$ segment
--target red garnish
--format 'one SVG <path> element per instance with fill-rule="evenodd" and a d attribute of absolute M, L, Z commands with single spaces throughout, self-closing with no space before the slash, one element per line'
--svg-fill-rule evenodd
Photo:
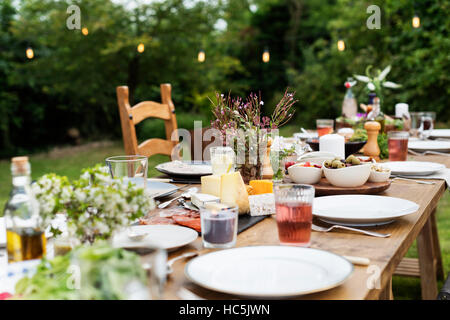
<path fill-rule="evenodd" d="M 295 162 L 291 161 L 290 162 L 286 162 L 285 165 L 285 170 L 286 170 L 291 166 L 295 164 Z"/>
<path fill-rule="evenodd" d="M 306 162 L 305 165 L 307 167 L 311 167 L 311 166 L 310 162 Z"/>
<path fill-rule="evenodd" d="M 0 300 L 5 300 L 13 296 L 11 294 L 7 292 L 2 292 L 4 293 L 0 293 Z"/>
<path fill-rule="evenodd" d="M 314 164 L 314 167 L 319 168 L 319 169 L 323 167 L 320 165 Z"/>
<path fill-rule="evenodd" d="M 350 88 L 351 86 L 352 85 L 348 82 L 345 82 L 345 86 L 346 88 Z"/>

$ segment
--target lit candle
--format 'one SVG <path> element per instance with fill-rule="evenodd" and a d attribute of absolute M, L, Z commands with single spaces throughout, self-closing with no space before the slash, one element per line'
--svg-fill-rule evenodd
<path fill-rule="evenodd" d="M 328 134 L 321 137 L 320 136 L 319 143 L 319 150 L 322 152 L 329 152 L 335 154 L 336 157 L 339 157 L 343 159 L 345 158 L 345 139 L 343 136 L 336 134 Z"/>

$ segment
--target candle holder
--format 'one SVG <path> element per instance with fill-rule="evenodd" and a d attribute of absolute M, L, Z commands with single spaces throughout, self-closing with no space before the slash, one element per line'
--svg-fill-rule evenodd
<path fill-rule="evenodd" d="M 236 243 L 237 233 L 238 210 L 237 206 L 220 209 L 207 208 L 202 208 L 200 213 L 201 217 L 201 225 L 203 245 L 206 248 L 219 248 L 221 249 L 234 247 Z"/>

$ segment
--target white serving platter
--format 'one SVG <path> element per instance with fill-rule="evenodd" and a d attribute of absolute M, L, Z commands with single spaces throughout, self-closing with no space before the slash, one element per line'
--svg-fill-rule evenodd
<path fill-rule="evenodd" d="M 391 169 L 391 175 L 398 175 L 405 176 L 409 175 L 414 176 L 423 176 L 430 175 L 441 170 L 446 167 L 442 164 L 433 162 L 411 161 L 395 161 L 393 162 L 387 162 L 383 163 L 384 167 Z"/>

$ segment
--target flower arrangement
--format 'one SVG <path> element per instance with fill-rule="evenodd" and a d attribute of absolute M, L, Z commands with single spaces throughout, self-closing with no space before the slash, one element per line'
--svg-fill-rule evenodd
<path fill-rule="evenodd" d="M 263 162 L 262 158 L 265 154 L 268 142 L 268 134 L 287 123 L 293 116 L 296 111 L 292 109 L 297 101 L 294 97 L 295 92 L 289 92 L 287 88 L 282 98 L 275 108 L 271 116 L 263 116 L 261 110 L 264 104 L 260 94 L 251 93 L 245 100 L 239 97 L 235 98 L 218 93 L 216 95 L 216 102 L 211 101 L 213 106 L 212 112 L 216 119 L 211 122 L 211 127 L 220 131 L 224 145 L 232 145 L 237 155 L 237 162 L 238 168 L 245 182 L 255 179 L 261 179 L 262 175 L 262 166 Z M 236 143 L 232 143 L 237 139 Z"/>
<path fill-rule="evenodd" d="M 380 69 L 375 70 L 375 75 L 371 74 L 372 65 L 369 65 L 365 70 L 366 75 L 353 75 L 356 79 L 367 84 L 366 88 L 370 92 L 374 91 L 380 99 L 382 103 L 383 99 L 382 91 L 383 87 L 395 89 L 401 87 L 401 85 L 390 81 L 386 81 L 386 77 L 391 70 L 391 64 L 381 71 Z"/>
<path fill-rule="evenodd" d="M 68 232 L 76 237 L 83 243 L 88 242 L 93 243 L 95 239 L 108 239 L 118 227 L 128 225 L 154 208 L 154 200 L 147 196 L 145 189 L 137 187 L 130 182 L 126 184 L 120 179 L 112 179 L 107 168 L 98 165 L 92 168 L 84 169 L 79 179 L 71 182 L 65 177 L 49 174 L 42 176 L 32 187 L 40 208 L 41 217 L 44 225 L 49 225 L 57 213 L 64 213 L 67 219 Z M 60 234 L 61 230 L 52 226 L 51 231 L 56 235 Z"/>
<path fill-rule="evenodd" d="M 260 94 L 251 93 L 245 100 L 239 97 L 233 99 L 229 93 L 227 97 L 223 94 L 216 93 L 216 104 L 211 100 L 213 107 L 212 112 L 216 119 L 211 122 L 211 126 L 221 131 L 224 136 L 231 131 L 240 129 L 247 130 L 252 130 L 265 129 L 269 131 L 273 129 L 277 129 L 285 124 L 291 119 L 295 112 L 292 108 L 297 101 L 294 98 L 295 92 L 288 92 L 288 88 L 270 117 L 261 115 L 261 109 L 264 104 Z"/>

